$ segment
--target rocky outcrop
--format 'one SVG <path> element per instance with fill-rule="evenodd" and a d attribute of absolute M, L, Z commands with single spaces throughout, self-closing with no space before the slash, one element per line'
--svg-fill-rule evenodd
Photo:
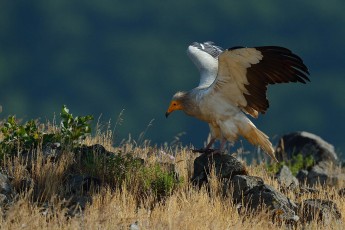
<path fill-rule="evenodd" d="M 320 137 L 314 134 L 303 131 L 301 132 L 295 132 L 288 134 L 282 136 L 276 149 L 276 156 L 279 161 L 286 161 L 291 160 L 294 156 L 302 153 L 303 157 L 312 156 L 316 163 L 322 161 L 326 161 L 333 162 L 335 165 L 339 163 L 337 154 L 334 149 L 334 146 L 324 140 Z"/>
<path fill-rule="evenodd" d="M 313 159 L 314 163 L 313 165 L 306 167 L 300 170 L 297 175 L 298 181 L 302 184 L 306 183 L 308 187 L 312 187 L 318 184 L 330 186 L 341 186 L 345 184 L 345 174 L 341 172 L 340 168 L 341 166 L 339 159 L 334 149 L 335 147 L 318 136 L 307 132 L 294 132 L 281 137 L 278 145 L 276 151 L 277 158 L 281 161 L 290 162 L 294 163 L 294 159 L 298 154 L 302 154 L 303 159 L 308 158 Z"/>
<path fill-rule="evenodd" d="M 223 194 L 232 196 L 234 203 L 249 209 L 250 211 L 254 212 L 262 208 L 268 208 L 275 219 L 282 221 L 295 222 L 300 218 L 296 215 L 294 209 L 298 207 L 281 193 L 269 185 L 265 184 L 262 178 L 253 176 L 249 176 L 245 166 L 237 159 L 229 155 L 214 155 L 208 156 L 204 154 L 195 159 L 194 164 L 194 174 L 191 181 L 200 186 L 205 183 L 208 184 L 208 176 L 213 168 L 216 174 L 223 182 Z"/>
<path fill-rule="evenodd" d="M 270 185 L 264 184 L 264 181 L 259 177 L 244 175 L 236 175 L 228 182 L 224 184 L 223 191 L 224 195 L 228 189 L 232 187 L 232 197 L 235 203 L 245 207 L 250 209 L 248 210 L 256 211 L 260 208 L 266 207 L 270 210 L 273 216 L 277 219 L 292 222 L 298 221 L 299 217 L 296 215 L 294 210 L 298 207 L 296 204 Z"/>
<path fill-rule="evenodd" d="M 234 203 L 241 209 L 241 207 L 251 212 L 255 212 L 264 208 L 268 209 L 272 216 L 272 219 L 285 222 L 290 224 L 299 221 L 306 223 L 316 219 L 324 224 L 329 223 L 332 219 L 340 220 L 341 216 L 339 211 L 334 202 L 327 200 L 308 199 L 297 204 L 282 193 L 285 191 L 295 191 L 296 197 L 300 197 L 306 193 L 318 194 L 320 192 L 312 186 L 319 184 L 333 186 L 341 186 L 345 180 L 344 176 L 336 165 L 338 158 L 334 150 L 333 146 L 316 136 L 305 132 L 299 132 L 283 136 L 281 143 L 285 143 L 278 146 L 278 151 L 284 151 L 279 159 L 292 159 L 295 153 L 302 153 L 304 157 L 311 156 L 315 159 L 315 164 L 311 167 L 300 170 L 296 178 L 287 166 L 282 166 L 279 171 L 275 176 L 280 186 L 281 192 L 264 182 L 263 178 L 249 175 L 241 161 L 229 155 L 210 155 L 204 154 L 196 158 L 194 162 L 194 174 L 191 181 L 200 186 L 208 182 L 208 176 L 213 169 L 223 183 L 223 195 L 232 197 Z M 344 190 L 339 190 L 340 195 L 345 194 Z"/>
<path fill-rule="evenodd" d="M 196 158 L 194 162 L 194 173 L 192 179 L 191 179 L 193 183 L 200 186 L 203 184 L 208 182 L 208 175 L 210 175 L 212 169 L 214 169 L 217 176 L 222 179 L 229 179 L 237 175 L 246 175 L 248 174 L 246 170 L 244 165 L 238 160 L 236 158 L 229 155 L 217 154 L 211 155 L 203 154 Z"/>

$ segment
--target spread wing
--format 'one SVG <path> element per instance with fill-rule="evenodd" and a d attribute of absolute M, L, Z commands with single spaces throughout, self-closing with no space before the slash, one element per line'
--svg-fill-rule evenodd
<path fill-rule="evenodd" d="M 297 82 L 306 83 L 306 81 L 310 81 L 307 75 L 309 74 L 308 70 L 301 58 L 286 48 L 275 46 L 265 46 L 261 47 L 247 48 L 238 47 L 228 49 L 218 56 L 218 70 L 217 75 L 213 83 L 207 88 L 208 95 L 215 94 L 224 98 L 231 103 L 239 107 L 245 112 L 256 118 L 260 112 L 264 114 L 269 107 L 269 103 L 266 96 L 267 86 L 269 84 L 293 82 Z"/>
<path fill-rule="evenodd" d="M 198 69 L 200 73 L 200 80 L 198 88 L 205 88 L 210 86 L 214 81 L 217 75 L 218 69 L 218 57 L 223 51 L 222 47 L 217 46 L 212 42 L 208 42 L 200 43 L 194 42 L 188 47 L 187 52 L 188 55 Z"/>

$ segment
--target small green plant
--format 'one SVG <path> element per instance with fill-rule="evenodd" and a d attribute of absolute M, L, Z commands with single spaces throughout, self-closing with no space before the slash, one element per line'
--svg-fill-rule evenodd
<path fill-rule="evenodd" d="M 90 123 L 93 119 L 93 116 L 89 115 L 85 116 L 80 116 L 72 117 L 74 116 L 70 113 L 68 108 L 64 105 L 62 108 L 60 115 L 61 119 L 60 128 L 61 126 L 61 137 L 64 144 L 73 144 L 73 145 L 82 143 L 80 142 L 85 139 L 87 135 L 91 133 L 91 128 Z"/>
<path fill-rule="evenodd" d="M 132 187 L 133 183 L 139 185 L 134 189 L 138 189 L 143 194 L 153 194 L 159 198 L 163 197 L 171 193 L 176 186 L 181 182 L 171 170 L 166 169 L 158 163 L 151 165 L 146 165 L 142 159 L 133 157 L 133 155 L 129 153 L 124 154 L 120 152 L 116 154 L 112 153 L 106 153 L 93 148 L 89 148 L 84 146 L 84 147 L 79 148 L 80 158 L 80 165 L 79 170 L 84 174 L 91 175 L 98 178 L 102 178 L 102 182 L 116 187 L 121 188 L 123 184 Z"/>
<path fill-rule="evenodd" d="M 140 170 L 142 165 L 142 161 L 138 158 L 134 158 L 131 154 L 122 154 L 120 151 L 118 154 L 108 153 L 108 154 L 92 149 L 84 150 L 86 149 L 79 151 L 82 155 L 80 157 L 80 169 L 83 173 L 102 178 L 104 182 L 115 185 L 121 187 L 122 183 L 129 179 L 133 176 Z"/>
<path fill-rule="evenodd" d="M 86 116 L 80 116 L 74 117 L 69 112 L 68 108 L 64 105 L 62 108 L 60 115 L 61 116 L 60 131 L 56 133 L 46 133 L 40 130 L 36 121 L 34 120 L 30 120 L 23 125 L 19 124 L 15 117 L 16 116 L 9 116 L 0 129 L 4 139 L 0 143 L 0 152 L 1 156 L 8 154 L 14 154 L 23 151 L 28 151 L 37 148 L 40 144 L 44 145 L 49 142 L 61 142 L 66 147 L 70 146 L 74 147 L 80 145 L 82 140 L 84 140 L 87 135 L 91 133 L 90 121 L 94 118 L 90 115 Z"/>
<path fill-rule="evenodd" d="M 291 171 L 293 175 L 297 175 L 298 172 L 302 169 L 306 169 L 314 165 L 315 161 L 312 155 L 307 155 L 305 158 L 302 153 L 300 153 L 298 154 L 293 156 L 291 160 L 267 165 L 267 168 L 268 172 L 274 173 L 274 174 L 278 172 L 280 168 L 284 165 L 288 166 Z"/>
<path fill-rule="evenodd" d="M 33 119 L 29 121 L 23 125 L 19 125 L 16 120 L 15 116 L 10 116 L 4 124 L 1 130 L 4 138 L 0 144 L 2 153 L 9 151 L 12 153 L 16 153 L 20 150 L 28 150 L 33 148 L 37 148 L 38 145 L 41 141 L 43 137 L 43 132 L 39 131 L 36 123 Z"/>
<path fill-rule="evenodd" d="M 171 193 L 175 187 L 179 184 L 179 180 L 178 179 L 174 173 L 163 169 L 161 165 L 160 164 L 156 164 L 152 167 L 147 167 L 143 168 L 142 173 L 142 177 L 144 185 L 144 189 L 147 191 L 152 191 L 156 196 L 160 197 L 165 196 Z"/>

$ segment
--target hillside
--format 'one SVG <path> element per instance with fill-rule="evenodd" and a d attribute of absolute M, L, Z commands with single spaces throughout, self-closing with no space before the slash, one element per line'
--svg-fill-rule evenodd
<path fill-rule="evenodd" d="M 59 121 L 38 125 L 34 120 L 21 125 L 14 119 L 10 119 L 1 125 L 0 147 L 1 159 L 0 189 L 1 225 L 4 229 L 126 229 L 247 229 L 285 229 L 289 227 L 312 229 L 339 229 L 343 227 L 345 209 L 344 194 L 338 187 L 316 185 L 312 188 L 285 189 L 275 178 L 272 168 L 264 162 L 248 164 L 235 160 L 244 167 L 242 175 L 253 175 L 247 178 L 259 178 L 265 182 L 266 189 L 289 198 L 289 204 L 298 203 L 300 208 L 297 214 L 303 218 L 296 221 L 287 221 L 284 211 L 285 208 L 271 211 L 269 207 L 259 206 L 255 211 L 242 203 L 235 203 L 233 199 L 235 188 L 229 187 L 224 196 L 224 181 L 217 176 L 217 167 L 207 175 L 207 183 L 199 187 L 190 179 L 197 174 L 195 166 L 200 158 L 186 147 L 180 145 L 159 147 L 150 145 L 149 141 L 144 141 L 141 145 L 130 139 L 120 145 L 114 145 L 111 126 L 99 125 L 94 136 L 89 136 L 91 116 L 72 116 L 66 108 L 62 108 Z M 312 209 L 306 209 L 308 200 L 322 199 L 326 201 L 321 213 Z M 327 202 L 337 206 L 328 210 Z M 200 168 L 202 173 L 206 169 Z"/>
<path fill-rule="evenodd" d="M 212 2 L 204 1 L 165 2 L 149 1 L 122 2 L 116 1 L 90 1 L 86 2 L 61 0 L 57 2 L 40 0 L 34 2 L 20 1 L 1 1 L 0 7 L 0 104 L 3 108 L 2 119 L 14 114 L 21 118 L 40 117 L 42 122 L 52 119 L 57 108 L 62 104 L 68 104 L 81 114 L 95 114 L 102 122 L 115 121 L 123 109 L 121 126 L 117 126 L 116 144 L 127 138 L 129 132 L 136 141 L 152 119 L 154 119 L 145 136 L 154 143 L 160 144 L 171 141 L 178 133 L 187 132 L 179 139 L 187 145 L 201 146 L 207 137 L 208 129 L 206 125 L 180 114 L 175 114 L 167 122 L 163 115 L 174 91 L 190 89 L 198 82 L 198 72 L 184 52 L 191 42 L 211 40 L 223 47 L 242 46 L 279 45 L 290 49 L 301 56 L 310 70 L 311 83 L 306 85 L 293 84 L 269 87 L 270 106 L 267 115 L 261 117 L 256 124 L 272 138 L 291 131 L 304 130 L 320 135 L 335 145 L 339 152 L 344 151 L 343 132 L 345 125 L 342 121 L 345 110 L 343 99 L 344 74 L 345 70 L 343 54 L 345 52 L 343 42 L 345 35 L 345 17 L 343 13 L 344 3 L 338 0 L 330 1 L 258 1 L 248 0 L 239 2 L 227 1 Z"/>

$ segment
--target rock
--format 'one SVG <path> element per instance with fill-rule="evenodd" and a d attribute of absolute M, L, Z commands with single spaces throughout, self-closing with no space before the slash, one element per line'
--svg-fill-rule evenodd
<path fill-rule="evenodd" d="M 297 180 L 298 178 L 299 183 L 304 184 L 305 184 L 307 179 L 308 173 L 308 171 L 303 169 L 300 169 L 296 176 Z"/>
<path fill-rule="evenodd" d="M 255 186 L 247 192 L 244 196 L 244 205 L 250 209 L 254 210 L 258 210 L 258 208 L 262 207 L 266 207 L 272 211 L 274 218 L 281 221 L 296 222 L 300 219 L 295 213 L 296 208 L 297 210 L 297 205 L 292 201 L 271 186 L 265 184 L 263 185 Z"/>
<path fill-rule="evenodd" d="M 296 155 L 300 153 L 305 157 L 311 155 L 316 162 L 317 163 L 321 161 L 329 161 L 335 163 L 333 164 L 338 164 L 338 157 L 334 150 L 334 146 L 325 141 L 320 137 L 310 133 L 302 131 L 303 132 L 295 132 L 282 136 L 276 149 L 276 156 L 279 161 L 284 161 L 292 159 L 292 156 Z"/>
<path fill-rule="evenodd" d="M 98 155 L 102 155 L 109 156 L 115 154 L 111 152 L 106 150 L 105 147 L 99 144 L 94 144 L 96 145 L 88 146 L 84 145 L 75 149 L 75 152 L 80 153 L 82 155 L 94 154 L 95 152 Z"/>
<path fill-rule="evenodd" d="M 216 154 L 208 156 L 206 154 L 202 154 L 202 155 L 196 158 L 194 162 L 194 172 L 191 180 L 196 184 L 200 186 L 204 183 L 208 181 L 207 177 L 210 173 L 212 168 L 214 167 L 217 176 L 223 179 L 229 179 L 237 175 L 246 175 L 248 174 L 243 164 L 238 160 L 230 155 L 220 154 Z"/>
<path fill-rule="evenodd" d="M 0 207 L 2 207 L 8 203 L 9 201 L 9 200 L 6 195 L 2 194 L 0 194 Z"/>
<path fill-rule="evenodd" d="M 262 178 L 253 176 L 243 175 L 236 175 L 229 181 L 224 182 L 223 187 L 223 194 L 229 194 L 229 191 L 232 191 L 234 203 L 240 206 L 244 207 L 248 210 L 254 211 L 261 210 L 260 208 L 265 207 L 272 211 L 271 212 L 275 220 L 283 221 L 293 223 L 297 222 L 299 218 L 295 213 L 295 209 L 297 209 L 297 205 L 271 186 L 265 184 Z"/>
<path fill-rule="evenodd" d="M 230 188 L 233 192 L 232 194 L 234 202 L 237 203 L 242 201 L 242 196 L 245 196 L 248 192 L 250 190 L 257 186 L 261 186 L 265 184 L 262 178 L 253 176 L 243 175 L 236 175 L 230 180 L 228 180 L 224 182 L 223 187 L 223 193 L 224 195 L 228 194 Z"/>
<path fill-rule="evenodd" d="M 83 194 L 89 192 L 91 188 L 96 188 L 101 186 L 101 180 L 98 178 L 87 175 L 71 175 L 69 179 L 67 183 L 69 183 L 67 185 L 69 188 L 71 193 L 76 194 Z"/>
<path fill-rule="evenodd" d="M 16 193 L 11 184 L 8 176 L 4 174 L 0 173 L 0 206 L 1 208 L 10 203 L 11 203 L 16 194 Z"/>
<path fill-rule="evenodd" d="M 13 192 L 13 190 L 8 177 L 7 175 L 0 173 L 0 193 L 5 195 L 8 196 L 6 195 L 11 195 Z"/>
<path fill-rule="evenodd" d="M 328 200 L 312 199 L 307 199 L 309 200 L 304 200 L 300 206 L 299 207 L 301 219 L 303 223 L 307 223 L 312 221 L 314 220 L 321 221 L 326 225 L 330 224 L 334 219 L 336 220 L 340 220 L 341 218 L 341 214 L 336 204 L 332 201 Z"/>
<path fill-rule="evenodd" d="M 140 230 L 140 229 L 138 221 L 135 221 L 135 222 L 129 225 L 129 229 L 132 230 Z"/>
<path fill-rule="evenodd" d="M 61 151 L 61 144 L 58 142 L 53 143 L 49 142 L 42 147 L 43 156 L 44 155 L 46 157 L 51 157 L 55 159 L 56 158 L 60 156 L 62 152 Z"/>
<path fill-rule="evenodd" d="M 307 179 L 307 184 L 310 186 L 314 186 L 317 184 L 332 186 L 340 186 L 344 184 L 345 184 L 345 174 L 342 173 L 336 170 L 332 165 L 332 163 L 323 161 L 312 167 L 312 169 L 308 172 Z"/>
<path fill-rule="evenodd" d="M 293 176 L 292 173 L 289 168 L 285 165 L 283 165 L 283 166 L 276 175 L 279 185 L 285 189 L 296 189 L 299 187 L 299 183 L 296 177 Z"/>

